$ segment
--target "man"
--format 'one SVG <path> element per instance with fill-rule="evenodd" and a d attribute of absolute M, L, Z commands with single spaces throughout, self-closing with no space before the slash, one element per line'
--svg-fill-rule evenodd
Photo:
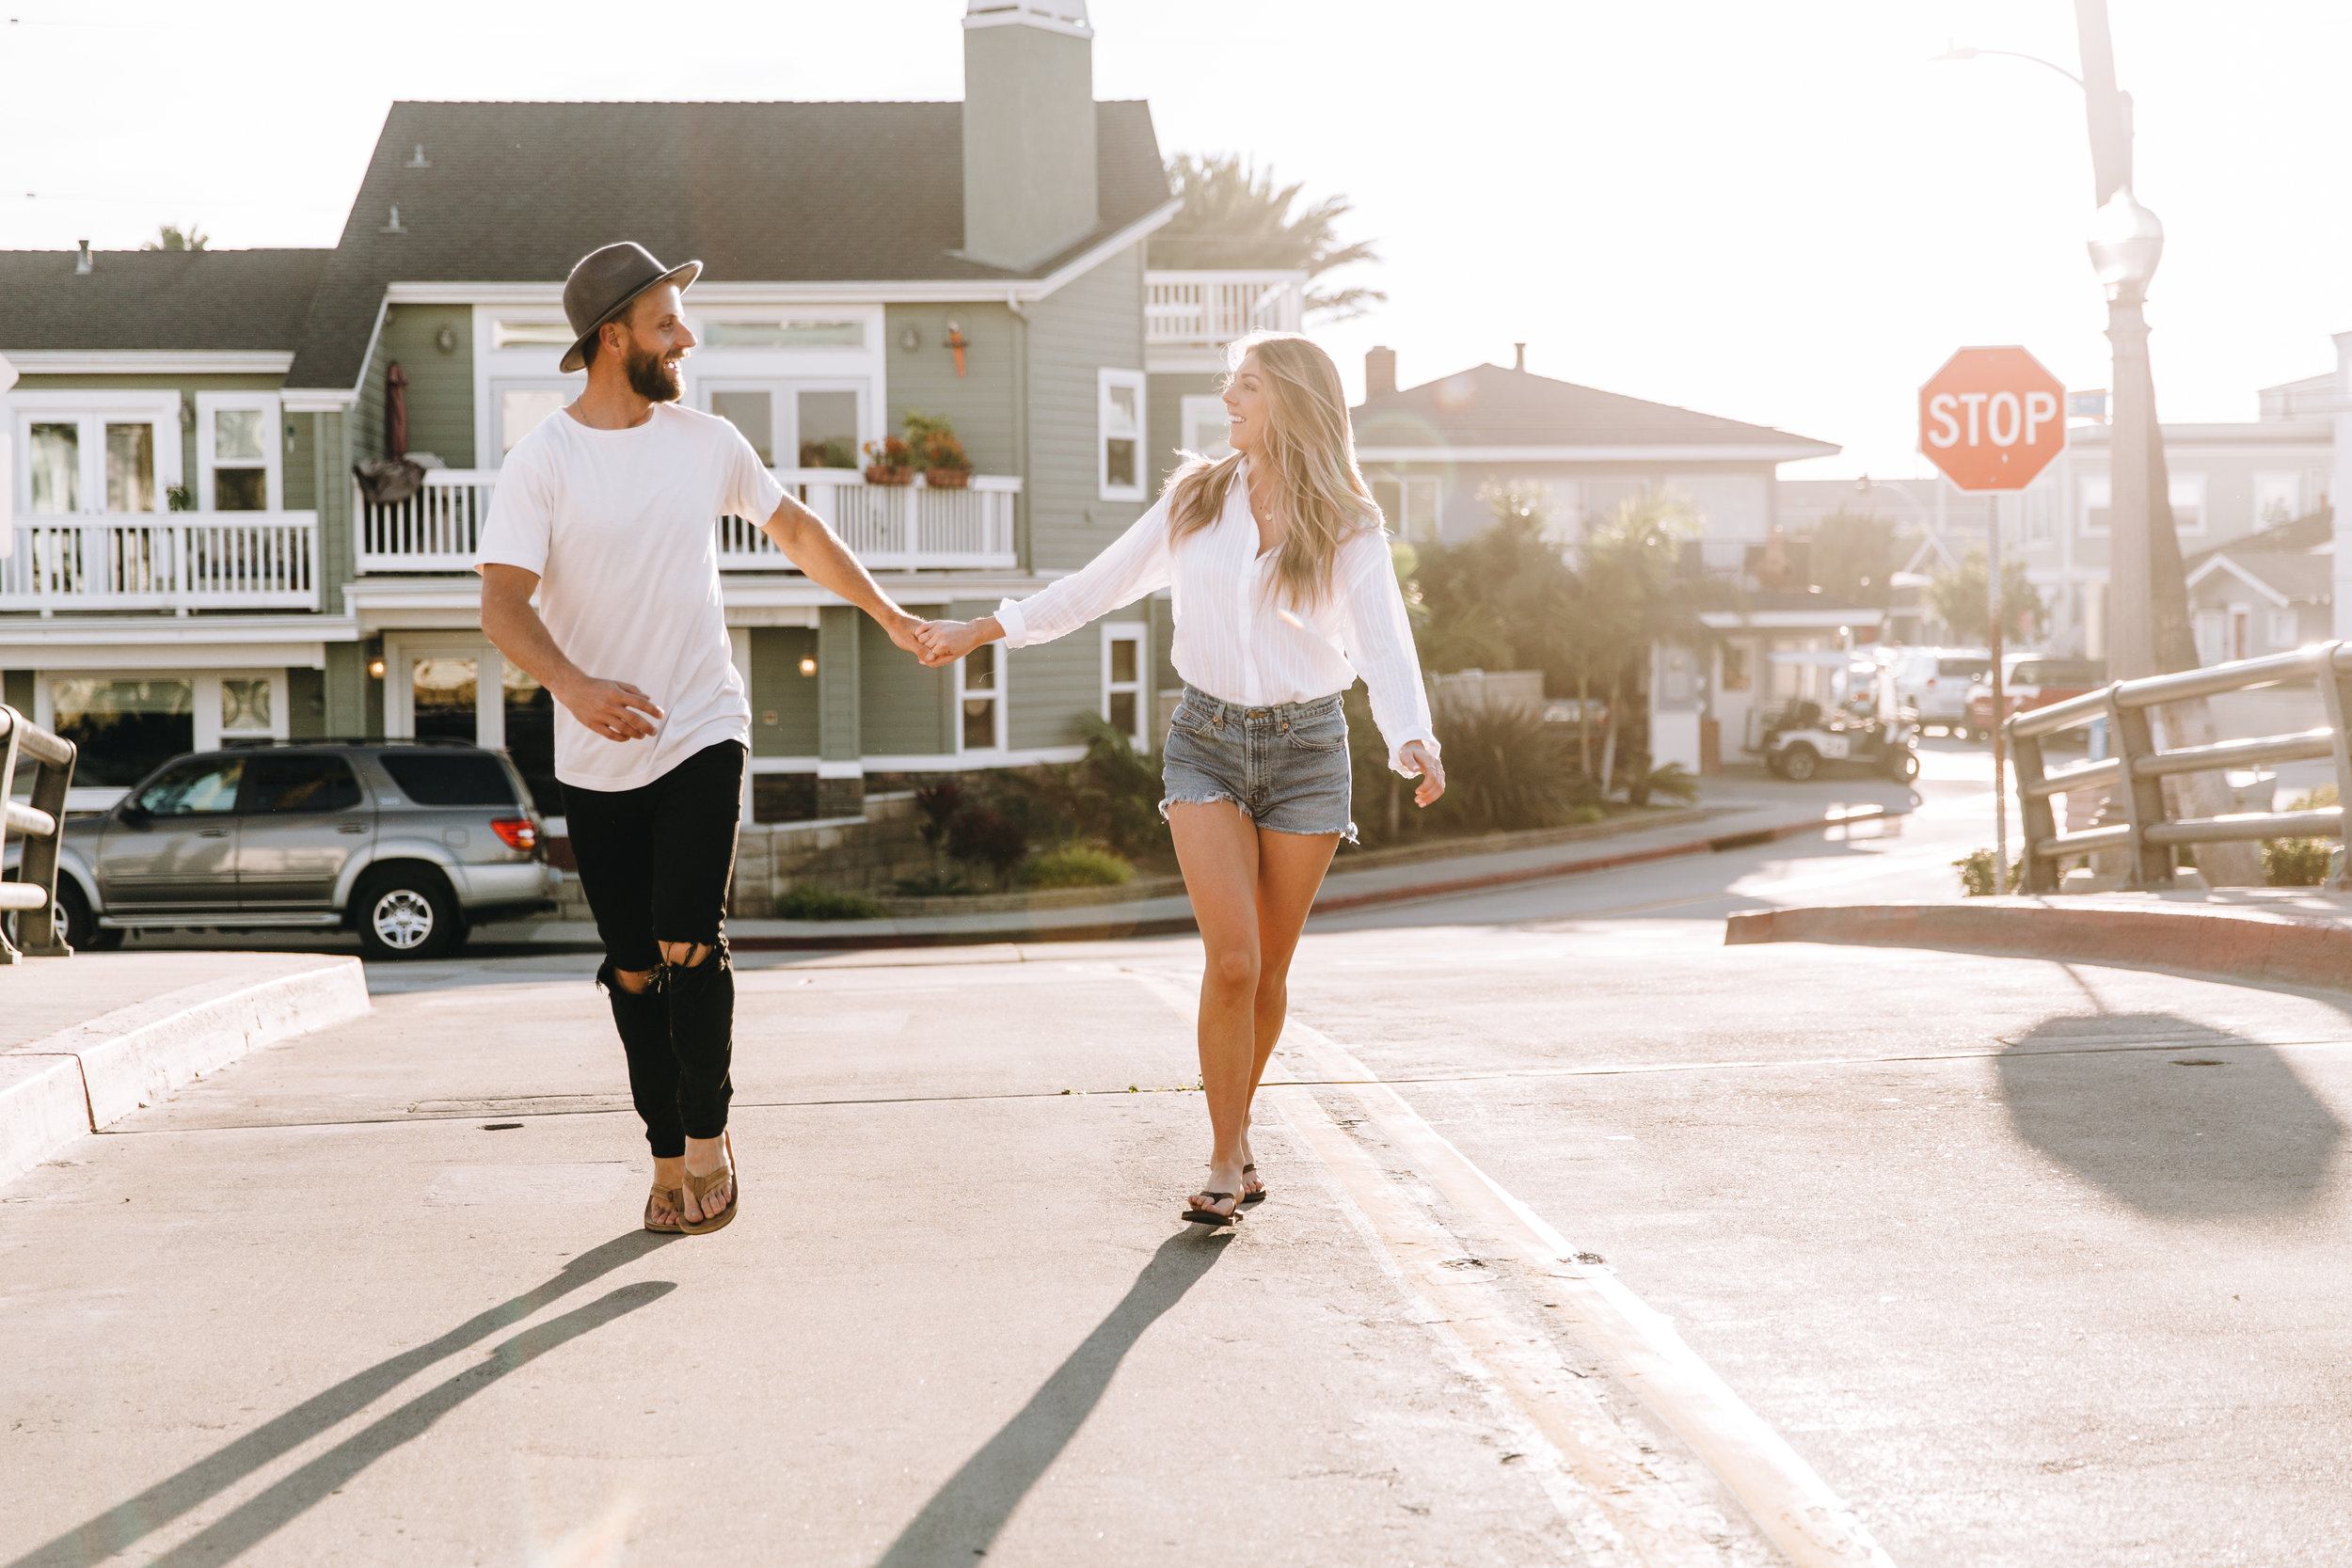
<path fill-rule="evenodd" d="M 556 761 L 574 854 L 607 956 L 597 981 L 607 990 L 657 1171 L 643 1222 L 649 1230 L 704 1233 L 730 1223 L 739 1206 L 727 1122 L 734 987 L 723 926 L 749 739 L 750 704 L 731 657 L 716 558 L 715 523 L 722 515 L 764 518 L 763 531 L 809 578 L 873 615 L 899 646 L 914 652 L 921 621 L 899 609 L 821 520 L 786 494 L 741 435 L 724 420 L 680 407 L 679 362 L 696 342 L 679 313 L 700 262 L 667 269 L 635 243 L 597 249 L 573 268 L 563 299 L 575 341 L 561 368 L 588 371 L 586 391 L 518 441 L 505 459 L 479 547 L 484 634 L 556 698 Z"/>

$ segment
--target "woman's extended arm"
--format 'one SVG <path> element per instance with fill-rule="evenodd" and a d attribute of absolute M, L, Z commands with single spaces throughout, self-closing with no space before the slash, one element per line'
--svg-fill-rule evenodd
<path fill-rule="evenodd" d="M 1003 638 L 1010 647 L 1022 647 L 1058 638 L 1170 582 L 1172 570 L 1168 524 L 1168 503 L 1165 498 L 1085 567 L 1024 601 L 1003 600 L 996 613 L 969 622 L 931 622 L 919 634 L 923 662 L 933 667 L 952 662 L 984 642 Z"/>
<path fill-rule="evenodd" d="M 1442 773 L 1428 703 L 1406 608 L 1385 539 L 1356 546 L 1361 559 L 1342 562 L 1352 569 L 1342 579 L 1339 607 L 1345 619 L 1344 650 L 1351 664 L 1366 683 L 1375 720 L 1390 748 L 1391 768 L 1407 777 L 1418 776 L 1442 792 Z"/>

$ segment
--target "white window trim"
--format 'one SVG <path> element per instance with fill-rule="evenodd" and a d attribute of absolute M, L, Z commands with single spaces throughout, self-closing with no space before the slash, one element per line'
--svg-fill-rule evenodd
<path fill-rule="evenodd" d="M 1223 398 L 1216 394 L 1187 394 L 1180 398 L 1180 428 L 1177 438 L 1180 445 L 1191 440 L 1198 425 L 1205 421 L 1221 425 L 1227 414 Z M 1231 450 L 1225 434 L 1221 429 L 1215 440 L 1201 443 L 1197 449 L 1201 454 L 1213 458 L 1220 456 Z"/>
<path fill-rule="evenodd" d="M 183 483 L 182 394 L 176 391 L 19 390 L 8 394 L 4 402 L 11 417 L 8 433 L 12 457 L 11 503 L 18 527 L 40 522 L 31 513 L 30 426 L 34 423 L 64 422 L 67 416 L 84 425 L 81 445 L 82 515 L 105 515 L 103 425 L 107 422 L 151 422 L 155 427 L 157 513 L 121 515 L 159 515 L 168 511 L 167 490 Z M 90 440 L 90 429 L 96 428 L 97 440 Z"/>
<path fill-rule="evenodd" d="M 1386 470 L 1366 476 L 1375 488 L 1385 483 L 1398 486 L 1399 505 L 1397 515 L 1384 518 L 1398 539 L 1408 542 L 1438 543 L 1442 537 L 1443 480 L 1440 476 L 1399 473 Z M 1571 538 L 1581 531 L 1581 520 L 1570 504 L 1565 522 Z M 1421 496 L 1427 503 L 1424 524 L 1417 531 L 1415 496 Z M 1523 483 L 1539 483 L 1555 492 L 1561 482 L 1528 482 Z M 1566 482 L 1570 491 L 1575 488 L 1573 482 Z"/>
<path fill-rule="evenodd" d="M 215 436 L 213 417 L 220 411 L 257 411 L 262 415 L 265 512 L 283 512 L 282 471 L 285 440 L 279 397 L 270 392 L 199 392 L 196 395 L 197 510 L 207 513 L 215 512 Z"/>
<path fill-rule="evenodd" d="M 2300 631 L 2300 618 L 2294 610 L 2272 610 L 2267 614 L 2267 630 L 2269 646 L 2279 649 L 2291 649 L 2298 644 Z"/>
<path fill-rule="evenodd" d="M 2105 527 L 2094 527 L 2090 520 L 2090 515 L 2094 507 L 2111 512 L 2113 502 L 2111 480 L 2107 475 L 2085 474 L 2077 478 L 2076 522 L 2081 535 L 2085 537 L 2106 537 L 2109 531 Z"/>
<path fill-rule="evenodd" d="M 965 689 L 966 659 L 958 659 L 953 666 L 955 673 L 951 714 L 956 755 L 1001 757 L 1009 752 L 1009 662 L 1007 649 L 999 642 L 989 644 L 993 650 L 994 686 L 987 691 L 968 693 Z M 993 745 L 988 748 L 971 748 L 964 742 L 963 707 L 967 695 L 993 697 Z"/>
<path fill-rule="evenodd" d="M 2290 520 L 2304 515 L 2308 508 L 2304 499 L 2304 476 L 2301 470 L 2284 469 L 2257 470 L 2253 477 L 2252 499 L 2253 511 L 2250 528 L 2256 531 L 2270 525 L 2264 515 L 2265 491 L 2283 491 Z"/>
<path fill-rule="evenodd" d="M 486 639 L 469 640 L 443 632 L 411 636 L 385 635 L 384 718 L 386 737 L 404 740 L 415 738 L 413 664 L 416 660 L 443 657 L 474 659 L 477 663 L 477 744 L 489 749 L 503 748 L 503 658 Z M 500 691 L 501 700 L 496 704 L 482 701 L 484 691 Z"/>
<path fill-rule="evenodd" d="M 221 682 L 230 679 L 267 679 L 271 686 L 272 723 L 267 735 L 275 740 L 290 740 L 290 680 L 287 667 L 274 667 L 165 668 L 40 668 L 35 673 L 35 704 L 32 721 L 42 728 L 54 728 L 56 720 L 53 682 L 79 680 L 125 681 L 187 681 L 191 686 L 192 751 L 216 750 L 224 741 L 221 721 Z M 261 731 L 247 731 L 229 738 L 261 738 Z"/>
<path fill-rule="evenodd" d="M 2209 494 L 2208 476 L 2202 472 L 2175 473 L 2168 475 L 2168 499 L 2173 510 L 2176 532 L 2186 535 L 2201 536 L 2208 532 L 2207 505 Z M 2185 524 L 2180 516 L 2185 495 L 2192 497 L 2197 519 L 2193 525 Z"/>
<path fill-rule="evenodd" d="M 696 378 L 691 389 L 691 405 L 704 412 L 711 412 L 711 394 L 741 391 L 765 392 L 771 396 L 771 446 L 773 470 L 799 470 L 798 395 L 803 392 L 848 392 L 856 397 L 855 435 L 862 465 L 864 445 L 881 440 L 885 433 L 878 422 L 877 403 L 870 379 L 846 376 L 747 376 L 731 373 Z"/>
<path fill-rule="evenodd" d="M 1106 722 L 1111 721 L 1111 697 L 1119 693 L 1132 693 L 1136 698 L 1136 727 L 1129 736 L 1136 751 L 1149 752 L 1152 716 L 1146 711 L 1149 682 L 1148 673 L 1149 627 L 1141 622 L 1113 623 L 1101 624 L 1101 714 Z M 1136 680 L 1119 683 L 1112 678 L 1112 652 L 1114 643 L 1124 641 L 1136 643 Z"/>
<path fill-rule="evenodd" d="M 502 393 L 511 390 L 550 390 L 576 397 L 585 389 L 585 376 L 501 374 L 487 379 L 478 425 L 477 471 L 501 467 L 505 454 L 501 440 Z"/>
<path fill-rule="evenodd" d="M 1098 499 L 1104 500 L 1144 500 L 1149 462 L 1147 376 L 1144 371 L 1106 368 L 1098 368 L 1097 427 L 1096 452 L 1098 475 Z M 1134 391 L 1136 421 L 1136 483 L 1114 487 L 1109 479 L 1107 446 L 1112 436 L 1109 430 L 1110 392 L 1115 388 L 1126 388 Z"/>

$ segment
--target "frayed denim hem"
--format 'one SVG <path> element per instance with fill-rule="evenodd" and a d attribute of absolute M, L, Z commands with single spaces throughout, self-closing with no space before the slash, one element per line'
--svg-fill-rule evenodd
<path fill-rule="evenodd" d="M 1216 791 L 1195 795 L 1170 796 L 1160 801 L 1158 809 L 1164 822 L 1168 820 L 1169 807 L 1178 804 L 1207 804 L 1229 801 L 1234 804 L 1245 819 L 1255 821 L 1246 805 L 1235 796 L 1229 792 Z"/>

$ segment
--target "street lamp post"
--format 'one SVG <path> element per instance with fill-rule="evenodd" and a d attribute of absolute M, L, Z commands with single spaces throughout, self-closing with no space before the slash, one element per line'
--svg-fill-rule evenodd
<path fill-rule="evenodd" d="M 2144 306 L 2147 288 L 2162 253 L 2163 227 L 2125 186 L 2096 213 L 2089 244 L 2094 270 L 2107 297 L 2115 403 L 2110 447 L 2109 608 L 2106 649 L 2110 675 L 2121 680 L 2159 673 L 2153 617 L 2153 512 L 2151 431 L 2154 424 L 2153 390 Z"/>

